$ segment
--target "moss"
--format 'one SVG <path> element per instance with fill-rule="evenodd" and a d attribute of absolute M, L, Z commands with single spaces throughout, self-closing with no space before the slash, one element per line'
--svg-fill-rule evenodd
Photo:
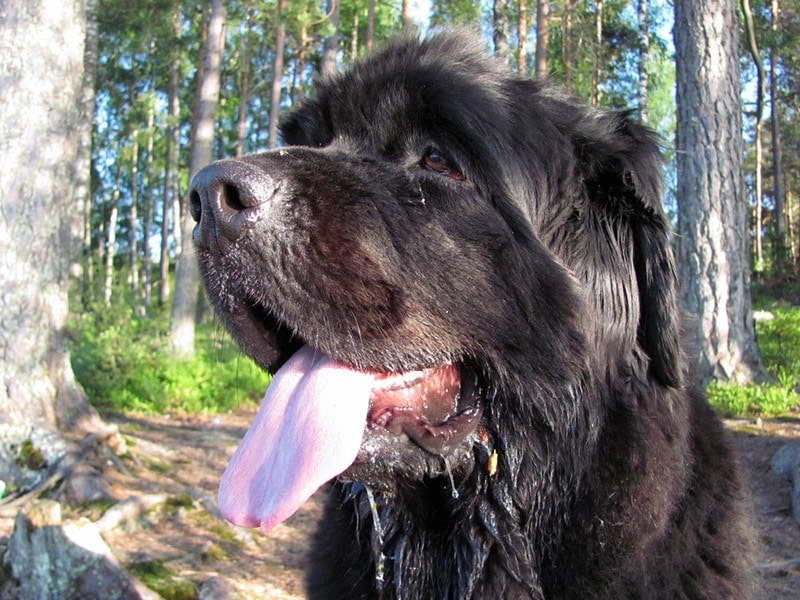
<path fill-rule="evenodd" d="M 164 566 L 162 561 L 152 560 L 128 564 L 128 570 L 148 587 L 167 600 L 196 600 L 198 596 L 198 590 L 195 584 L 189 581 L 177 578 Z"/>
<path fill-rule="evenodd" d="M 48 464 L 41 451 L 35 447 L 33 443 L 30 439 L 25 439 L 20 445 L 17 451 L 15 461 L 18 466 L 32 470 L 40 470 L 45 468 Z"/>
<path fill-rule="evenodd" d="M 210 563 L 231 560 L 231 555 L 221 547 L 214 543 L 210 543 L 204 550 L 201 555 L 202 561 Z"/>
<path fill-rule="evenodd" d="M 178 466 L 168 463 L 152 459 L 147 457 L 142 457 L 142 463 L 149 469 L 163 475 L 169 475 L 179 471 Z"/>
<path fill-rule="evenodd" d="M 10 564 L 6 564 L 5 560 L 5 553 L 0 554 L 0 589 L 6 584 L 16 585 L 19 583 L 13 576 L 12 568 Z"/>
<path fill-rule="evenodd" d="M 221 522 L 207 512 L 203 511 L 193 515 L 193 519 L 197 525 L 215 536 L 221 541 L 229 543 L 235 547 L 240 549 L 244 547 L 244 543 L 235 534 L 229 526 Z"/>
<path fill-rule="evenodd" d="M 167 508 L 172 509 L 187 508 L 191 508 L 194 504 L 194 500 L 190 494 L 186 493 L 182 493 L 175 495 L 168 498 L 165 504 Z"/>
<path fill-rule="evenodd" d="M 107 499 L 102 499 L 100 500 L 96 500 L 83 503 L 78 507 L 82 515 L 94 521 L 101 517 L 105 512 L 117 503 L 117 500 Z"/>

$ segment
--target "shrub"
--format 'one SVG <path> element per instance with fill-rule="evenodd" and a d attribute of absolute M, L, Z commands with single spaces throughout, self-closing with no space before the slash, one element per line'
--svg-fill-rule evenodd
<path fill-rule="evenodd" d="M 769 373 L 775 379 L 772 383 L 741 386 L 730 384 L 713 383 L 708 387 L 709 400 L 726 416 L 745 415 L 755 415 L 774 416 L 800 409 L 800 324 L 800 308 L 770 308 L 774 318 L 757 322 L 756 327 L 759 345 L 763 362 Z"/>
<path fill-rule="evenodd" d="M 177 359 L 167 352 L 166 319 L 142 321 L 124 311 L 117 314 L 95 310 L 75 320 L 71 325 L 71 350 L 73 369 L 93 404 L 101 409 L 150 413 L 181 412 L 219 412 L 229 410 L 243 403 L 257 401 L 263 393 L 270 378 L 250 360 L 240 353 L 230 338 L 220 334 L 218 328 L 206 327 L 198 331 L 196 356 L 192 359 Z"/>

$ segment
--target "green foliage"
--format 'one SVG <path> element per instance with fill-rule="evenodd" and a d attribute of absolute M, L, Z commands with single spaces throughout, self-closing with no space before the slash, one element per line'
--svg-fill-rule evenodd
<path fill-rule="evenodd" d="M 440 26 L 445 24 L 452 25 L 468 25 L 480 22 L 482 9 L 481 4 L 467 0 L 433 0 L 431 4 L 431 26 Z"/>
<path fill-rule="evenodd" d="M 743 386 L 728 384 L 712 383 L 708 390 L 709 400 L 725 415 L 756 415 L 773 416 L 800 409 L 800 338 L 800 308 L 772 308 L 774 319 L 757 322 L 757 332 L 762 358 L 767 369 L 776 381 L 772 383 Z"/>
<path fill-rule="evenodd" d="M 249 359 L 238 352 L 233 342 L 216 327 L 199 329 L 197 343 L 198 350 L 195 359 L 176 359 L 167 350 L 166 322 L 164 318 L 136 319 L 126 309 L 117 312 L 96 308 L 72 322 L 72 341 L 71 350 L 73 370 L 94 405 L 104 410 L 136 411 L 146 413 L 185 412 L 203 412 L 212 413 L 229 410 L 242 403 L 258 401 L 267 385 L 269 377 Z"/>
<path fill-rule="evenodd" d="M 166 600 L 196 600 L 198 593 L 197 587 L 192 582 L 174 577 L 172 573 L 164 567 L 162 562 L 153 560 L 134 563 L 128 565 L 128 570 L 148 587 L 156 592 Z"/>

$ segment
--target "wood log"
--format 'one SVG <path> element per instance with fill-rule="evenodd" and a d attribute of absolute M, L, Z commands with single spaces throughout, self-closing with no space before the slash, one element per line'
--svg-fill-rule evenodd
<path fill-rule="evenodd" d="M 126 571 L 115 558 L 94 524 L 84 519 L 74 522 L 62 523 L 60 503 L 50 500 L 34 500 L 24 507 L 17 516 L 4 561 L 10 571 L 14 582 L 7 582 L 0 595 L 21 600 L 38 600 L 42 598 L 57 598 L 67 600 L 157 600 L 161 597 L 150 590 Z"/>

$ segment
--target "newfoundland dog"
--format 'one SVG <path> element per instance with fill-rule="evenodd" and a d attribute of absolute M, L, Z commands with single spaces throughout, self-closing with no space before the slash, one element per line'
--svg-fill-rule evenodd
<path fill-rule="evenodd" d="M 275 375 L 258 414 L 221 479 L 219 506 L 231 523 L 268 530 L 294 513 L 318 488 L 330 481 L 324 514 L 309 559 L 307 587 L 309 598 L 457 599 L 744 598 L 749 590 L 748 538 L 742 519 L 743 488 L 720 421 L 692 383 L 681 346 L 675 270 L 667 220 L 660 205 L 660 147 L 655 135 L 626 114 L 589 109 L 543 83 L 513 76 L 468 33 L 444 31 L 422 41 L 408 36 L 318 84 L 315 95 L 293 110 L 281 127 L 285 148 L 214 163 L 197 174 L 189 194 L 201 273 L 216 312 L 246 354 Z"/>

